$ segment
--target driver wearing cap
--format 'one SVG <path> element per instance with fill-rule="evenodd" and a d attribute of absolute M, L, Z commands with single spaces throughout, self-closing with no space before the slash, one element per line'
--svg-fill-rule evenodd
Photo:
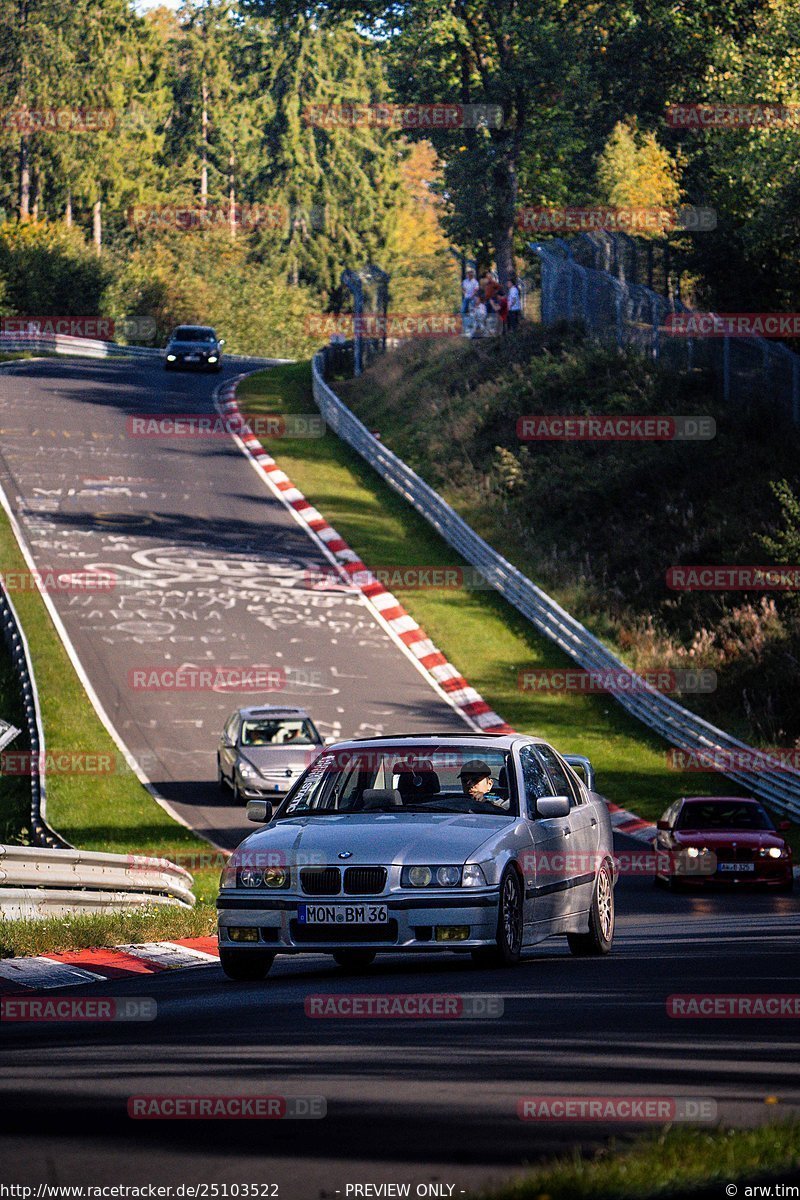
<path fill-rule="evenodd" d="M 472 800 L 492 805 L 493 807 L 508 810 L 511 802 L 508 798 L 492 792 L 494 784 L 491 769 L 484 760 L 473 759 L 465 762 L 459 773 L 459 776 L 464 794 Z"/>

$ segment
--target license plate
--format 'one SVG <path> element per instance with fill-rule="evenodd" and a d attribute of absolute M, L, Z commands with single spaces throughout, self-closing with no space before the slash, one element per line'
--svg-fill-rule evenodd
<path fill-rule="evenodd" d="M 298 921 L 302 924 L 336 925 L 341 924 L 388 924 L 388 910 L 386 904 L 354 904 L 350 905 L 334 904 L 300 904 L 298 908 Z"/>
<path fill-rule="evenodd" d="M 195 354 L 189 354 L 184 357 L 187 362 L 194 362 L 199 361 L 199 355 Z"/>
<path fill-rule="evenodd" d="M 719 872 L 725 871 L 728 872 L 754 872 L 754 863 L 719 863 L 717 868 Z"/>

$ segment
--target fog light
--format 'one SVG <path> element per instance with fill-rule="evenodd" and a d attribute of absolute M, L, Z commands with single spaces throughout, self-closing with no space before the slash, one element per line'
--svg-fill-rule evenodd
<path fill-rule="evenodd" d="M 259 941 L 259 932 L 257 927 L 228 927 L 227 933 L 230 940 L 237 942 L 255 942 Z"/>
<path fill-rule="evenodd" d="M 439 942 L 446 942 L 468 940 L 470 933 L 470 926 L 438 926 L 435 931 L 435 940 Z"/>

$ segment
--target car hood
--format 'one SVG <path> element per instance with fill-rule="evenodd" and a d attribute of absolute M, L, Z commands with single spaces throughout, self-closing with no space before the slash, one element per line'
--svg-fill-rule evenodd
<path fill-rule="evenodd" d="M 687 830 L 675 832 L 675 843 L 679 846 L 705 846 L 710 849 L 730 847 L 734 845 L 757 849 L 775 847 L 784 848 L 785 840 L 776 833 L 764 830 L 733 830 L 727 831 L 717 830 L 711 831 Z"/>
<path fill-rule="evenodd" d="M 317 756 L 321 748 L 320 746 L 264 746 L 240 748 L 237 752 L 238 760 L 248 762 L 261 772 L 272 774 L 277 771 L 283 772 L 288 768 L 292 768 L 292 777 L 297 778 Z"/>
<path fill-rule="evenodd" d="M 280 852 L 283 861 L 315 864 L 345 862 L 349 865 L 460 864 L 472 857 L 485 842 L 508 831 L 509 823 L 518 818 L 462 814 L 393 814 L 371 813 L 291 818 L 274 822 L 247 838 L 238 851 Z M 348 858 L 340 861 L 339 854 L 348 852 Z"/>

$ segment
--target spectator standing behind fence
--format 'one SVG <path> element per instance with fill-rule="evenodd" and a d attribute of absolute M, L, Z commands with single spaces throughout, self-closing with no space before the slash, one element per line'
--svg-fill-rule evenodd
<path fill-rule="evenodd" d="M 466 276 L 462 282 L 462 290 L 463 296 L 461 310 L 462 316 L 468 315 L 470 311 L 472 301 L 479 289 L 479 285 L 474 268 L 467 268 Z"/>
<path fill-rule="evenodd" d="M 472 338 L 481 337 L 485 336 L 486 330 L 487 309 L 480 291 L 473 298 L 470 310 L 471 326 L 468 337 Z"/>
<path fill-rule="evenodd" d="M 521 319 L 521 297 L 518 285 L 517 276 L 512 273 L 509 278 L 509 286 L 507 298 L 507 326 L 510 332 L 516 329 Z"/>
<path fill-rule="evenodd" d="M 501 285 L 497 284 L 496 288 L 492 290 L 487 302 L 488 317 L 487 322 L 487 332 L 494 336 L 505 332 L 505 321 L 507 313 L 507 299 Z"/>

